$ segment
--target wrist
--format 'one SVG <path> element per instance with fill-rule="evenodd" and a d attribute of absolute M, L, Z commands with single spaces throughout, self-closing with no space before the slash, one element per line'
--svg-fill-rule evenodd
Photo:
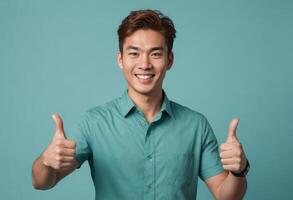
<path fill-rule="evenodd" d="M 248 160 L 246 158 L 246 165 L 244 169 L 239 172 L 236 172 L 230 171 L 234 176 L 239 177 L 246 177 L 247 174 L 250 168 L 250 165 Z"/>

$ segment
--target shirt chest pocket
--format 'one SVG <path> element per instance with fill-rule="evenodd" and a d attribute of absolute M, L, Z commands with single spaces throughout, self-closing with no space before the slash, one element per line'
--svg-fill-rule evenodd
<path fill-rule="evenodd" d="M 194 154 L 192 153 L 177 153 L 169 155 L 167 161 L 168 175 L 167 179 L 169 184 L 181 187 L 182 186 L 190 184 L 193 179 L 195 171 Z"/>

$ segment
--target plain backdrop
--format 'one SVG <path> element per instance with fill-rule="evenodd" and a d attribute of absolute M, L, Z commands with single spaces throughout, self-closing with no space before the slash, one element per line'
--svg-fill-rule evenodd
<path fill-rule="evenodd" d="M 9 200 L 94 199 L 94 189 L 87 163 L 63 180 L 53 190 L 43 191 L 33 190 L 31 183 L 31 164 L 49 144 L 54 133 L 54 124 L 51 118 L 52 113 L 60 113 L 64 120 L 65 129 L 73 125 L 75 120 L 88 109 L 111 100 L 121 95 L 126 88 L 124 77 L 116 62 L 116 57 L 118 50 L 117 28 L 121 21 L 131 10 L 151 8 L 160 10 L 173 19 L 177 30 L 177 37 L 174 44 L 175 62 L 171 70 L 167 73 L 164 86 L 169 98 L 204 114 L 210 122 L 220 144 L 226 141 L 229 122 L 235 115 L 241 118 L 237 133 L 251 164 L 251 170 L 248 176 L 249 184 L 246 199 L 257 200 L 293 199 L 292 188 L 293 167 L 292 152 L 293 130 L 292 126 L 293 112 L 292 104 L 293 100 L 293 39 L 293 1 L 280 0 L 212 1 L 180 1 L 154 0 L 142 1 L 126 0 L 122 1 L 106 0 L 100 1 L 82 0 L 0 0 L 0 200 Z M 199 180 L 198 199 L 213 199 L 204 183 Z"/>

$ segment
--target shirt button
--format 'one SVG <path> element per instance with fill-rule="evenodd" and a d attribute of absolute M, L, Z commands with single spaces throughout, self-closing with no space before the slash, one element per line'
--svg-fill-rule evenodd
<path fill-rule="evenodd" d="M 147 157 L 148 159 L 152 159 L 152 155 L 148 155 Z"/>

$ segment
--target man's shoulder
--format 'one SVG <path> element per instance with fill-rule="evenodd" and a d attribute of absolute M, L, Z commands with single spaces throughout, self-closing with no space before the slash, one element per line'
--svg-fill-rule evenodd
<path fill-rule="evenodd" d="M 87 109 L 83 114 L 83 118 L 87 120 L 97 119 L 98 118 L 102 118 L 100 117 L 106 118 L 116 114 L 119 112 L 119 107 L 118 103 L 120 98 L 118 97 L 116 98 L 111 100 L 96 106 L 93 106 Z"/>
<path fill-rule="evenodd" d="M 177 102 L 170 100 L 170 104 L 173 114 L 178 117 L 187 119 L 188 118 L 202 120 L 206 120 L 206 118 L 204 114 L 197 110 L 191 108 L 187 106 L 181 104 Z"/>

